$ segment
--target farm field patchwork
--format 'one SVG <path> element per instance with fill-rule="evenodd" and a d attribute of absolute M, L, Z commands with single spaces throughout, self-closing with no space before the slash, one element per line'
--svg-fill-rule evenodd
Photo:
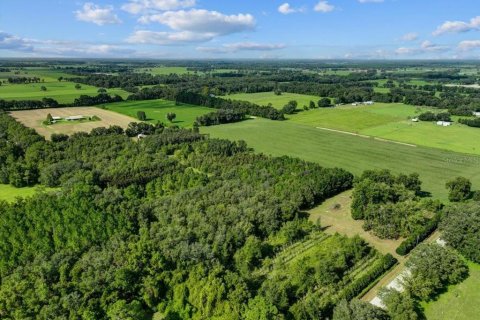
<path fill-rule="evenodd" d="M 108 104 L 102 105 L 105 109 L 120 113 L 136 119 L 138 111 L 144 111 L 147 116 L 147 122 L 154 123 L 158 121 L 168 124 L 166 117 L 167 113 L 172 112 L 176 114 L 176 118 L 173 122 L 173 124 L 183 127 L 191 127 L 198 116 L 215 111 L 215 109 L 192 105 L 185 104 L 175 105 L 175 102 L 166 100 L 158 99 L 160 100 L 136 101 L 130 101 Z"/>
<path fill-rule="evenodd" d="M 480 300 L 480 265 L 469 261 L 469 277 L 459 284 L 458 285 L 450 286 L 446 292 L 440 295 L 436 301 L 432 301 L 428 303 L 423 304 L 425 316 L 429 320 L 467 320 L 478 319 L 478 315 L 480 314 L 480 304 L 478 303 Z"/>
<path fill-rule="evenodd" d="M 412 122 L 407 118 L 417 116 L 422 112 L 434 110 L 436 113 L 440 110 L 423 107 L 418 107 L 401 104 L 376 103 L 372 106 L 343 106 L 332 108 L 308 110 L 289 116 L 290 121 L 315 127 L 320 127 L 334 129 L 413 144 L 471 154 L 480 154 L 480 129 L 468 127 L 455 122 L 450 127 L 441 127 L 432 122 Z M 454 122 L 459 117 L 453 117 Z"/>
<path fill-rule="evenodd" d="M 137 121 L 136 119 L 114 112 L 94 107 L 71 107 L 69 108 L 59 108 L 39 109 L 20 111 L 12 111 L 11 115 L 26 126 L 34 129 L 40 134 L 48 138 L 55 133 L 71 134 L 79 131 L 90 132 L 93 128 L 102 127 L 108 127 L 112 125 L 117 125 L 126 129 L 129 123 Z M 80 122 L 57 123 L 52 125 L 44 125 L 43 122 L 49 113 L 53 116 L 64 117 L 81 115 L 86 116 L 96 116 L 100 118 L 100 121 Z"/>
<path fill-rule="evenodd" d="M 288 102 L 294 100 L 298 102 L 298 108 L 303 108 L 304 104 L 308 106 L 310 101 L 317 103 L 320 97 L 316 96 L 291 93 L 284 92 L 280 95 L 276 95 L 272 92 L 263 92 L 259 93 L 249 93 L 233 94 L 224 97 L 228 99 L 248 101 L 260 105 L 268 105 L 270 102 L 274 108 L 280 109 L 284 107 Z"/>
<path fill-rule="evenodd" d="M 0 88 L 0 99 L 9 100 L 40 100 L 43 98 L 52 98 L 56 100 L 60 103 L 71 103 L 81 95 L 87 95 L 94 96 L 98 95 L 98 88 L 96 87 L 82 84 L 80 89 L 75 89 L 75 83 L 64 81 L 60 82 L 56 81 L 51 82 L 23 84 L 3 84 Z M 117 94 L 125 98 L 130 94 L 122 89 L 109 89 L 106 91 L 110 94 Z M 41 88 L 43 85 L 48 89 L 42 92 Z"/>
<path fill-rule="evenodd" d="M 258 152 L 279 156 L 286 155 L 300 158 L 320 164 L 327 167 L 339 167 L 344 168 L 355 174 L 361 174 L 364 170 L 373 169 L 389 169 L 395 173 L 407 173 L 418 172 L 423 183 L 423 189 L 432 193 L 434 197 L 444 200 L 448 198 L 445 184 L 451 177 L 462 176 L 471 179 L 474 189 L 480 187 L 480 157 L 433 148 L 423 147 L 413 147 L 361 137 L 317 129 L 315 127 L 287 121 L 272 121 L 258 118 L 237 123 L 201 128 L 201 132 L 208 133 L 213 137 L 234 140 L 244 140 Z"/>

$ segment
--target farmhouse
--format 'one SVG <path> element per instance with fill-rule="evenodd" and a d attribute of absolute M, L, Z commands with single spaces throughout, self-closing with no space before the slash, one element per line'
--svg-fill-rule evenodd
<path fill-rule="evenodd" d="M 437 125 L 447 127 L 445 126 L 450 126 L 452 123 L 448 121 L 437 121 L 436 123 Z"/>

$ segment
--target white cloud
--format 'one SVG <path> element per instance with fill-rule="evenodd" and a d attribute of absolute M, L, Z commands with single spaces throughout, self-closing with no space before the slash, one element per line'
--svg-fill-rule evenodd
<path fill-rule="evenodd" d="M 82 10 L 78 10 L 74 12 L 78 21 L 90 22 L 101 26 L 107 24 L 117 24 L 122 22 L 118 17 L 113 11 L 114 10 L 112 6 L 108 6 L 102 7 L 89 2 L 84 4 Z"/>
<path fill-rule="evenodd" d="M 462 33 L 475 30 L 480 30 L 480 15 L 471 19 L 467 22 L 461 21 L 447 21 L 438 27 L 432 34 L 436 36 L 441 35 L 447 33 Z"/>
<path fill-rule="evenodd" d="M 418 39 L 418 33 L 412 32 L 404 34 L 401 38 L 402 41 L 414 41 Z"/>
<path fill-rule="evenodd" d="M 335 9 L 334 5 L 329 4 L 328 1 L 324 1 L 322 0 L 317 3 L 314 8 L 315 11 L 325 13 L 333 11 Z"/>
<path fill-rule="evenodd" d="M 250 42 L 240 42 L 238 43 L 225 44 L 220 47 L 198 47 L 197 50 L 201 52 L 214 53 L 232 53 L 240 51 L 270 51 L 279 50 L 287 47 L 283 44 L 269 44 Z"/>
<path fill-rule="evenodd" d="M 395 50 L 395 54 L 400 55 L 415 55 L 433 53 L 439 53 L 446 52 L 450 50 L 450 47 L 441 45 L 435 44 L 430 41 L 426 40 L 421 43 L 419 47 L 402 47 L 398 48 Z"/>
<path fill-rule="evenodd" d="M 166 45 L 191 43 L 209 41 L 216 37 L 217 35 L 213 33 L 197 33 L 188 31 L 172 32 L 160 32 L 145 30 L 137 30 L 125 40 L 129 43 L 146 44 Z"/>
<path fill-rule="evenodd" d="M 358 0 L 358 2 L 363 4 L 366 3 L 381 3 L 385 1 L 383 0 Z"/>
<path fill-rule="evenodd" d="M 33 47 L 31 43 L 26 39 L 21 38 L 17 36 L 4 32 L 0 31 L 0 50 L 4 50 L 21 51 L 25 52 L 29 51 L 33 51 Z"/>
<path fill-rule="evenodd" d="M 469 51 L 473 50 L 478 49 L 480 48 L 480 40 L 463 40 L 465 41 L 461 41 L 458 46 L 458 49 L 462 51 Z"/>
<path fill-rule="evenodd" d="M 289 5 L 291 4 L 288 3 L 284 3 L 278 7 L 278 12 L 279 12 L 286 15 L 288 14 L 300 12 L 304 12 L 305 11 L 304 8 L 295 8 Z"/>
<path fill-rule="evenodd" d="M 129 0 L 129 2 L 123 5 L 122 8 L 123 10 L 128 12 L 134 14 L 144 13 L 154 11 L 166 11 L 192 7 L 196 5 L 196 0 Z"/>

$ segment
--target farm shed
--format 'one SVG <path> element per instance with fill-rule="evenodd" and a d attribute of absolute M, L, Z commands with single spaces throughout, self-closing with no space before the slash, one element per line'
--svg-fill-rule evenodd
<path fill-rule="evenodd" d="M 437 125 L 447 127 L 445 126 L 450 126 L 452 123 L 448 121 L 437 121 L 436 123 Z"/>
<path fill-rule="evenodd" d="M 76 115 L 74 116 L 69 116 L 65 118 L 65 120 L 70 121 L 82 120 L 86 118 L 85 116 L 80 115 Z"/>

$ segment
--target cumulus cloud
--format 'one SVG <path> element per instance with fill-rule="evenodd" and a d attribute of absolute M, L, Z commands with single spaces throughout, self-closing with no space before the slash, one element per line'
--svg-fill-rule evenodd
<path fill-rule="evenodd" d="M 33 51 L 33 47 L 30 42 L 26 39 L 21 38 L 12 34 L 7 33 L 2 31 L 0 31 L 0 49 L 3 50 L 21 51 L 25 52 L 29 51 Z"/>
<path fill-rule="evenodd" d="M 401 47 L 396 49 L 395 52 L 396 55 L 417 55 L 431 53 L 440 53 L 445 52 L 450 50 L 450 47 L 436 44 L 431 42 L 431 41 L 426 40 L 421 43 L 419 47 Z"/>
<path fill-rule="evenodd" d="M 225 44 L 220 47 L 198 47 L 197 50 L 201 52 L 212 53 L 232 53 L 240 51 L 270 51 L 279 50 L 287 47 L 283 44 L 270 44 L 250 42 L 240 42 L 238 43 Z"/>
<path fill-rule="evenodd" d="M 314 10 L 318 12 L 327 13 L 333 11 L 335 8 L 335 6 L 328 3 L 328 1 L 322 1 L 324 0 L 320 1 L 315 5 Z"/>
<path fill-rule="evenodd" d="M 248 14 L 225 15 L 220 12 L 196 9 L 192 9 L 187 11 L 183 10 L 166 12 L 142 16 L 139 21 L 145 24 L 156 22 L 169 27 L 173 31 L 161 31 L 137 30 L 126 40 L 131 43 L 158 44 L 169 44 L 208 41 L 217 37 L 247 31 L 254 30 L 256 23 L 254 17 Z"/>
<path fill-rule="evenodd" d="M 279 12 L 286 15 L 288 14 L 300 12 L 304 12 L 304 8 L 296 8 L 292 7 L 289 3 L 284 3 L 278 7 L 278 12 Z"/>
<path fill-rule="evenodd" d="M 166 11 L 187 8 L 192 7 L 196 5 L 196 0 L 128 0 L 130 1 L 122 6 L 122 10 L 126 11 L 132 14 L 137 14 L 155 11 Z"/>
<path fill-rule="evenodd" d="M 418 39 L 418 33 L 412 32 L 404 34 L 401 38 L 402 41 L 414 41 Z"/>
<path fill-rule="evenodd" d="M 471 19 L 467 22 L 463 21 L 447 21 L 438 27 L 432 34 L 436 36 L 441 35 L 447 33 L 462 33 L 475 30 L 480 30 L 480 15 Z"/>
<path fill-rule="evenodd" d="M 478 49 L 480 48 L 480 40 L 463 40 L 465 41 L 461 41 L 458 45 L 458 49 L 462 51 L 469 51 L 473 50 Z"/>
<path fill-rule="evenodd" d="M 78 21 L 90 22 L 101 26 L 107 24 L 117 24 L 122 22 L 118 17 L 113 11 L 114 10 L 113 6 L 109 6 L 101 7 L 89 2 L 84 4 L 82 10 L 75 11 L 75 15 Z"/>

